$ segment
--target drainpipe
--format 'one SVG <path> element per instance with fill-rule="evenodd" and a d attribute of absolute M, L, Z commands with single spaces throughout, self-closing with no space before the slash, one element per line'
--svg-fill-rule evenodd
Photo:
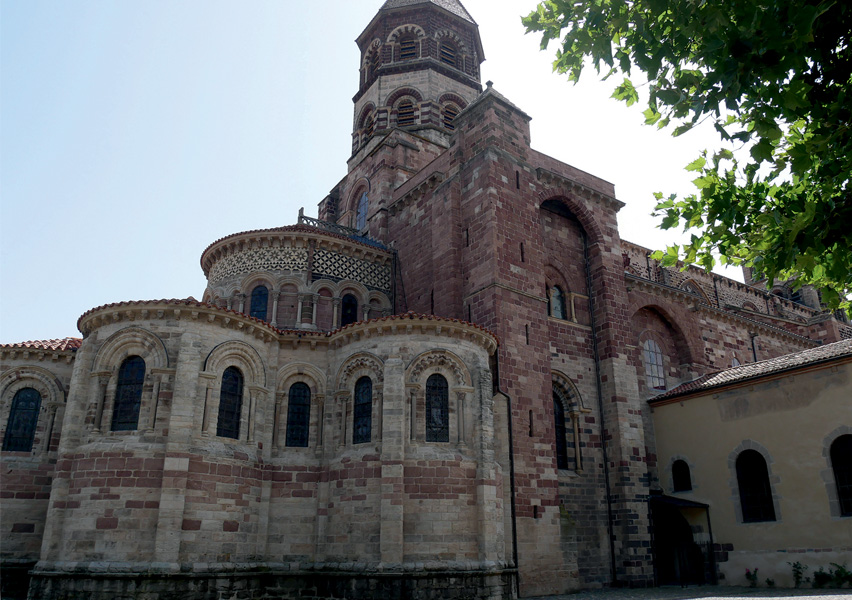
<path fill-rule="evenodd" d="M 756 333 L 750 333 L 751 342 L 751 346 L 753 355 L 753 362 L 757 362 L 758 361 L 757 357 L 755 339 L 756 338 L 758 334 Z"/>
<path fill-rule="evenodd" d="M 587 235 L 582 231 L 583 249 L 587 291 L 592 334 L 593 355 L 594 359 L 601 434 L 601 446 L 604 471 L 607 511 L 607 519 L 611 564 L 611 574 L 613 587 L 618 583 L 614 543 L 615 539 L 613 521 L 612 499 L 604 421 L 604 414 L 601 367 L 597 340 L 595 312 L 593 295 L 588 243 Z"/>
<path fill-rule="evenodd" d="M 512 551 L 513 561 L 516 571 L 515 578 L 515 596 L 520 597 L 517 532 L 516 513 L 515 484 L 514 449 L 513 444 L 513 426 L 511 404 L 511 399 L 509 395 L 501 389 L 499 375 L 499 348 L 495 351 L 494 358 L 494 369 L 492 375 L 496 390 L 498 392 L 505 396 L 507 400 L 507 415 L 509 458 L 510 496 L 511 523 L 512 525 Z"/>

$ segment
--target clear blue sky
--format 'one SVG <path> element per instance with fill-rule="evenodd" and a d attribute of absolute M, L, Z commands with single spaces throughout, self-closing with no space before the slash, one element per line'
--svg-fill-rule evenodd
<path fill-rule="evenodd" d="M 315 216 L 317 204 L 344 174 L 351 148 L 352 98 L 357 89 L 359 56 L 354 40 L 381 6 L 382 0 L 329 0 L 325 2 L 188 0 L 103 1 L 1 0 L 0 11 L 0 343 L 77 336 L 76 319 L 88 309 L 115 301 L 202 296 L 206 284 L 198 260 L 208 244 L 232 232 L 294 224 L 300 207 Z M 616 81 L 600 83 L 591 69 L 577 87 L 551 72 L 552 52 L 540 52 L 538 36 L 525 36 L 519 17 L 535 7 L 535 0 L 462 0 L 480 27 L 486 59 L 481 75 L 531 116 L 533 147 L 614 183 L 618 197 L 627 204 L 619 216 L 622 238 L 655 248 L 674 238 L 655 229 L 652 192 L 690 191 L 689 176 L 682 169 L 702 148 L 718 144 L 715 135 L 699 131 L 676 139 L 643 124 L 640 112 L 608 98 Z"/>

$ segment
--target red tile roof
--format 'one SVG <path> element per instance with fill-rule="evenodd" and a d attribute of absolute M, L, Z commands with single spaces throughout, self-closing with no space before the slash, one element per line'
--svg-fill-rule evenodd
<path fill-rule="evenodd" d="M 650 400 L 652 404 L 657 402 L 742 382 L 794 369 L 813 365 L 846 357 L 852 357 L 852 340 L 845 340 L 762 361 L 740 365 L 732 368 L 704 375 L 692 381 L 680 385 Z"/>
<path fill-rule="evenodd" d="M 68 337 L 67 338 L 43 340 L 20 342 L 21 343 L 4 344 L 0 345 L 0 348 L 9 349 L 22 349 L 45 350 L 59 351 L 70 350 L 75 351 L 81 346 L 82 338 Z"/>
<path fill-rule="evenodd" d="M 219 307 L 212 304 L 199 302 L 193 296 L 185 299 L 171 299 L 127 301 L 105 304 L 86 311 L 78 320 L 77 324 L 79 329 L 82 320 L 91 314 L 110 308 L 163 304 L 191 306 L 216 310 L 225 313 L 229 313 L 258 323 L 277 333 L 297 333 L 301 335 L 307 335 L 329 337 L 339 331 L 368 323 L 409 319 L 414 320 L 433 321 L 462 324 L 484 332 L 499 342 L 497 336 L 487 328 L 477 324 L 458 319 L 433 315 L 416 313 L 412 311 L 393 315 L 373 318 L 366 321 L 360 321 L 329 331 L 322 331 L 298 329 L 281 329 L 274 327 L 267 322 L 238 311 Z"/>

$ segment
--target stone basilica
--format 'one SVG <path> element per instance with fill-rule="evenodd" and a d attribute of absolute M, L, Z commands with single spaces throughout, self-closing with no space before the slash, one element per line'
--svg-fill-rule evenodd
<path fill-rule="evenodd" d="M 648 256 L 651 251 L 620 239 L 615 217 L 621 206 L 611 184 L 532 149 L 528 115 L 479 77 L 484 54 L 475 20 L 457 0 L 387 0 L 356 40 L 361 52 L 348 173 L 319 204 L 318 220 L 300 215 L 296 225 L 237 233 L 211 243 L 200 258 L 208 283 L 201 299 L 130 301 L 96 307 L 79 317 L 80 338 L 27 342 L 0 346 L 0 405 L 3 597 L 46 599 L 508 598 L 554 594 L 588 587 L 741 580 L 741 566 L 770 565 L 776 553 L 808 562 L 815 547 L 839 563 L 852 554 L 852 413 L 852 327 L 820 308 L 817 290 L 744 284 L 696 269 L 666 270 Z M 782 457 L 793 432 L 804 447 L 792 461 Z M 798 461 L 810 472 L 785 471 Z"/>

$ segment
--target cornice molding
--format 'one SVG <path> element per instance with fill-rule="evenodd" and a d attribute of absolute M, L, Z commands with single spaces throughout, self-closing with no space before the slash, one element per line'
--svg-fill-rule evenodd
<path fill-rule="evenodd" d="M 748 330 L 756 332 L 760 335 L 799 342 L 804 342 L 814 347 L 821 345 L 821 342 L 751 319 L 711 306 L 700 301 L 698 297 L 684 290 L 648 280 L 625 272 L 625 279 L 633 283 L 640 290 L 667 298 L 674 298 L 680 301 L 693 311 L 698 311 L 715 316 L 728 323 L 735 323 L 746 326 Z"/>
<path fill-rule="evenodd" d="M 604 194 L 599 191 L 584 185 L 568 177 L 538 166 L 535 171 L 538 181 L 546 185 L 563 188 L 570 192 L 577 190 L 582 192 L 593 200 L 597 200 L 608 205 L 616 211 L 624 207 L 625 203 L 618 200 L 615 197 Z"/>
<path fill-rule="evenodd" d="M 483 327 L 463 321 L 411 312 L 358 322 L 330 332 L 303 330 L 280 330 L 265 322 L 241 313 L 189 300 L 156 300 L 112 304 L 92 309 L 79 318 L 78 327 L 85 337 L 101 327 L 117 323 L 164 320 L 183 320 L 248 334 L 266 343 L 274 343 L 295 348 L 308 344 L 311 350 L 342 347 L 365 338 L 417 333 L 469 341 L 482 347 L 490 354 L 496 350 L 498 341 L 495 335 Z"/>

